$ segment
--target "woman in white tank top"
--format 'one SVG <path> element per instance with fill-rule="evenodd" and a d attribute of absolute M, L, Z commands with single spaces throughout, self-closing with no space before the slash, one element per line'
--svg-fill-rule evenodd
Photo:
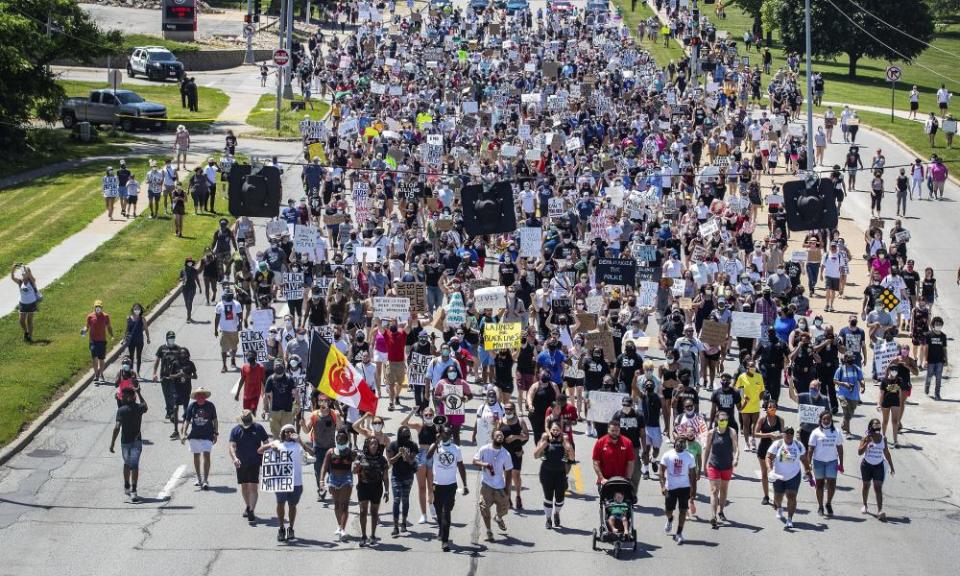
<path fill-rule="evenodd" d="M 882 521 L 886 521 L 886 516 L 883 510 L 883 500 L 882 487 L 888 465 L 891 476 L 895 473 L 892 457 L 884 437 L 879 419 L 870 419 L 866 432 L 860 442 L 857 453 L 861 456 L 860 468 L 862 481 L 862 514 L 868 514 L 868 500 L 871 483 L 872 484 L 877 503 L 877 518 Z"/>
<path fill-rule="evenodd" d="M 36 280 L 32 274 L 30 268 L 18 263 L 13 266 L 10 275 L 11 280 L 19 286 L 19 302 L 18 307 L 20 324 L 24 334 L 24 341 L 31 342 L 33 333 L 33 318 L 38 308 L 38 304 L 42 297 L 37 287 Z M 21 273 L 19 277 L 17 275 L 17 269 L 21 269 Z"/>

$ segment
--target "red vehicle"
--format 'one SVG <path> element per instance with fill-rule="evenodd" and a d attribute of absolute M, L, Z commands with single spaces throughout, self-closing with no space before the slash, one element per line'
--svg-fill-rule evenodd
<path fill-rule="evenodd" d="M 570 12 L 575 8 L 570 0 L 551 0 L 549 3 L 548 8 L 551 12 L 564 13 Z"/>

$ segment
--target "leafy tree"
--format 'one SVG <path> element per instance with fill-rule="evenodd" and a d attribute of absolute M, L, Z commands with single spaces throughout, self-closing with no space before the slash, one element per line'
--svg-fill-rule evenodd
<path fill-rule="evenodd" d="M 87 62 L 96 57 L 120 51 L 120 32 L 102 33 L 74 0 L 0 0 L 0 77 L 0 148 L 9 156 L 21 155 L 25 146 L 25 126 L 34 118 L 49 121 L 56 120 L 64 92 L 56 82 L 50 64 L 59 59 L 69 58 L 76 61 Z M 48 31 L 48 14 L 50 26 Z"/>
<path fill-rule="evenodd" d="M 779 30 L 780 23 L 779 20 L 779 15 L 781 0 L 763 0 L 761 11 L 761 19 L 763 27 L 768 31 L 768 35 L 774 30 Z"/>
<path fill-rule="evenodd" d="M 868 57 L 892 61 L 911 61 L 926 49 L 924 44 L 897 32 L 868 15 L 847 0 L 837 0 L 833 2 L 842 12 L 826 1 L 820 0 L 811 3 L 811 32 L 812 54 L 824 58 L 832 58 L 844 54 L 849 58 L 848 77 L 856 77 L 858 60 Z M 860 0 L 855 3 L 902 31 L 924 42 L 929 42 L 934 31 L 932 18 L 925 2 L 918 0 Z M 805 52 L 804 11 L 804 0 L 780 0 L 779 18 L 781 39 L 785 49 L 801 53 Z M 859 28 L 846 18 L 845 13 Z"/>
<path fill-rule="evenodd" d="M 951 20 L 955 19 L 960 13 L 960 0 L 927 0 L 931 12 L 934 16 L 938 24 L 944 26 Z"/>

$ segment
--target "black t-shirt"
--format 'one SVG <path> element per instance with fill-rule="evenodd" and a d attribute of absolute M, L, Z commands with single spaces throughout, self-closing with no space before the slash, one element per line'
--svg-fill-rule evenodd
<path fill-rule="evenodd" d="M 624 352 L 617 357 L 616 362 L 616 366 L 619 370 L 619 380 L 629 387 L 632 384 L 634 376 L 638 370 L 642 369 L 643 357 L 638 354 L 632 356 Z"/>
<path fill-rule="evenodd" d="M 640 447 L 640 435 L 644 425 L 644 421 L 643 414 L 634 409 L 628 416 L 623 410 L 619 410 L 614 414 L 612 419 L 620 420 L 621 434 L 631 440 L 635 447 Z"/>
<path fill-rule="evenodd" d="M 941 332 L 928 331 L 925 336 L 927 344 L 927 363 L 944 363 L 947 357 L 946 348 L 948 339 L 945 333 Z"/>
<path fill-rule="evenodd" d="M 126 403 L 117 409 L 116 418 L 116 422 L 120 423 L 121 430 L 120 435 L 120 440 L 121 444 L 129 444 L 141 439 L 141 430 L 142 416 L 147 410 L 147 406 L 139 403 L 134 403 L 128 404 Z"/>
<path fill-rule="evenodd" d="M 904 270 L 900 274 L 907 288 L 908 293 L 913 296 L 916 296 L 917 292 L 917 284 L 920 280 L 920 276 L 916 270 L 910 271 Z"/>
<path fill-rule="evenodd" d="M 497 354 L 494 359 L 495 369 L 495 378 L 497 383 L 508 383 L 512 382 L 514 361 L 511 354 L 503 355 Z"/>
<path fill-rule="evenodd" d="M 439 264 L 428 264 L 425 267 L 425 282 L 428 287 L 435 287 L 439 286 L 439 281 L 443 274 L 444 270 L 443 266 Z"/>
<path fill-rule="evenodd" d="M 582 361 L 582 368 L 584 372 L 584 385 L 587 390 L 598 390 L 601 388 L 604 376 L 609 373 L 609 368 L 606 362 L 593 360 L 593 358 L 588 356 Z"/>
<path fill-rule="evenodd" d="M 711 403 L 717 407 L 718 412 L 725 412 L 732 420 L 735 415 L 734 413 L 736 408 L 741 402 L 741 393 L 732 386 L 725 390 L 721 387 L 713 392 L 711 396 Z"/>
<path fill-rule="evenodd" d="M 511 286 L 515 283 L 518 270 L 516 265 L 512 262 L 504 262 L 499 265 L 499 274 L 501 285 L 506 286 Z"/>
<path fill-rule="evenodd" d="M 175 345 L 171 345 L 163 344 L 157 350 L 156 357 L 160 359 L 160 374 L 161 378 L 167 378 L 171 375 L 180 371 L 181 346 Z"/>
<path fill-rule="evenodd" d="M 189 439 L 194 439 L 213 440 L 215 428 L 213 423 L 217 418 L 216 408 L 212 402 L 206 401 L 202 405 L 194 401 L 190 403 L 185 413 L 184 419 L 190 422 L 190 430 L 188 436 Z"/>
<path fill-rule="evenodd" d="M 867 309 L 872 310 L 877 297 L 883 292 L 884 288 L 881 284 L 870 284 L 864 289 L 863 293 L 867 301 Z"/>
<path fill-rule="evenodd" d="M 609 322 L 607 325 L 607 329 L 613 339 L 614 349 L 614 353 L 619 356 L 622 352 L 622 342 L 624 330 L 623 326 L 617 322 Z"/>
<path fill-rule="evenodd" d="M 248 429 L 239 424 L 232 429 L 229 441 L 236 444 L 235 452 L 242 466 L 255 466 L 260 464 L 262 460 L 258 450 L 263 443 L 269 440 L 268 434 L 261 424 L 254 422 Z"/>
<path fill-rule="evenodd" d="M 293 407 L 295 383 L 294 380 L 285 374 L 272 374 L 266 379 L 265 388 L 265 393 L 272 393 L 270 411 L 292 411 Z"/>
<path fill-rule="evenodd" d="M 400 456 L 393 464 L 392 469 L 392 475 L 395 479 L 402 480 L 411 479 L 416 472 L 418 466 L 415 460 L 409 462 Z M 391 458 L 400 452 L 401 447 L 406 447 L 411 457 L 415 457 L 418 452 L 419 448 L 412 440 L 402 441 L 396 440 L 391 442 L 387 449 L 387 454 Z"/>
<path fill-rule="evenodd" d="M 528 341 L 526 344 L 521 346 L 517 359 L 517 369 L 522 374 L 534 374 L 536 370 L 535 355 L 535 348 L 533 344 Z"/>
<path fill-rule="evenodd" d="M 802 268 L 799 262 L 789 261 L 784 264 L 784 267 L 786 274 L 790 279 L 793 287 L 800 285 L 801 280 Z"/>
<path fill-rule="evenodd" d="M 660 415 L 662 406 L 660 397 L 654 394 L 647 394 L 641 397 L 640 403 L 643 414 L 645 426 L 655 427 L 659 427 Z"/>

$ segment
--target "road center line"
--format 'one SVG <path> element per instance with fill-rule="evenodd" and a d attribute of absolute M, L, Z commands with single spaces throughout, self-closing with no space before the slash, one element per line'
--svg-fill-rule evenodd
<path fill-rule="evenodd" d="M 172 494 L 172 492 L 178 482 L 186 470 L 186 465 L 180 465 L 173 473 L 163 488 L 157 495 L 158 500 L 168 500 Z"/>

